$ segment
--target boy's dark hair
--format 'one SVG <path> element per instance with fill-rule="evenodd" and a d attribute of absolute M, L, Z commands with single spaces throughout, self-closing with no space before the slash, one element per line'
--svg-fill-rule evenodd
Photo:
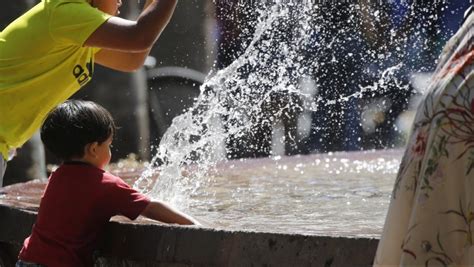
<path fill-rule="evenodd" d="M 41 128 L 41 138 L 47 149 L 62 160 L 69 160 L 75 157 L 82 157 L 84 154 L 84 149 L 87 144 L 97 142 L 100 144 L 108 139 L 111 135 L 115 134 L 116 128 L 111 114 L 103 107 L 91 101 L 68 100 L 51 111 L 47 117 Z"/>

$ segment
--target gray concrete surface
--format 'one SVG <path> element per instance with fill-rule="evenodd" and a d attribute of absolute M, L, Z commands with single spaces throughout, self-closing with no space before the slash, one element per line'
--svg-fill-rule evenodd
<path fill-rule="evenodd" d="M 108 224 L 103 234 L 101 243 L 98 249 L 100 257 L 95 266 L 249 266 L 371 266 L 378 240 L 377 239 L 294 235 L 221 230 L 163 225 L 142 220 L 136 223 L 114 220 Z M 37 214 L 27 209 L 0 204 L 0 242 L 8 245 L 11 251 L 15 251 L 21 244 L 24 238 L 29 235 Z"/>

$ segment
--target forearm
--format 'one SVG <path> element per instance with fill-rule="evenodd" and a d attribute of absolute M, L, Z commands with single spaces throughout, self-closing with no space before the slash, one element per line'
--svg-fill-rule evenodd
<path fill-rule="evenodd" d="M 183 225 L 199 225 L 199 222 L 190 216 L 179 211 L 173 208 L 167 204 L 163 202 L 159 201 L 152 201 L 144 210 L 141 215 L 145 216 L 145 217 L 166 223 L 175 223 Z"/>
<path fill-rule="evenodd" d="M 155 1 L 156 0 L 146 0 L 145 4 L 144 5 L 143 9 L 144 11 L 147 7 L 148 8 L 149 5 Z"/>
<path fill-rule="evenodd" d="M 169 22 L 177 4 L 177 0 L 147 0 L 146 7 L 139 16 L 138 21 L 133 21 L 114 16 L 111 17 L 91 34 L 84 44 L 84 46 L 134 53 L 141 52 L 147 53 L 153 46 L 155 42 Z"/>
<path fill-rule="evenodd" d="M 146 39 L 143 41 L 149 48 L 153 45 L 162 32 L 166 27 L 170 20 L 174 12 L 178 0 L 147 0 L 144 9 L 138 18 L 136 22 L 136 29 L 140 37 Z"/>

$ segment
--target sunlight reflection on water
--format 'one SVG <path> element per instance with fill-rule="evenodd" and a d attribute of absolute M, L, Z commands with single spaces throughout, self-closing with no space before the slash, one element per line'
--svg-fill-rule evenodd
<path fill-rule="evenodd" d="M 206 187 L 198 189 L 191 197 L 190 210 L 192 214 L 209 222 L 215 227 L 228 229 L 318 235 L 378 237 L 383 225 L 390 198 L 391 192 L 402 154 L 402 150 L 390 150 L 386 151 L 342 153 L 305 156 L 285 157 L 274 159 L 258 159 L 230 162 L 218 166 L 217 171 Z"/>

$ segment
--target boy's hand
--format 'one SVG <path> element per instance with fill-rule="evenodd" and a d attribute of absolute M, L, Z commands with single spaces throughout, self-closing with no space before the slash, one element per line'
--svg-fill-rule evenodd
<path fill-rule="evenodd" d="M 145 209 L 141 214 L 142 215 L 148 218 L 167 223 L 174 224 L 174 223 L 182 225 L 201 225 L 198 221 L 190 216 L 181 212 L 177 210 L 165 203 L 160 201 L 151 201 Z"/>
<path fill-rule="evenodd" d="M 198 221 L 196 219 L 192 218 L 192 222 L 193 222 L 195 226 L 202 226 L 202 224 Z"/>

